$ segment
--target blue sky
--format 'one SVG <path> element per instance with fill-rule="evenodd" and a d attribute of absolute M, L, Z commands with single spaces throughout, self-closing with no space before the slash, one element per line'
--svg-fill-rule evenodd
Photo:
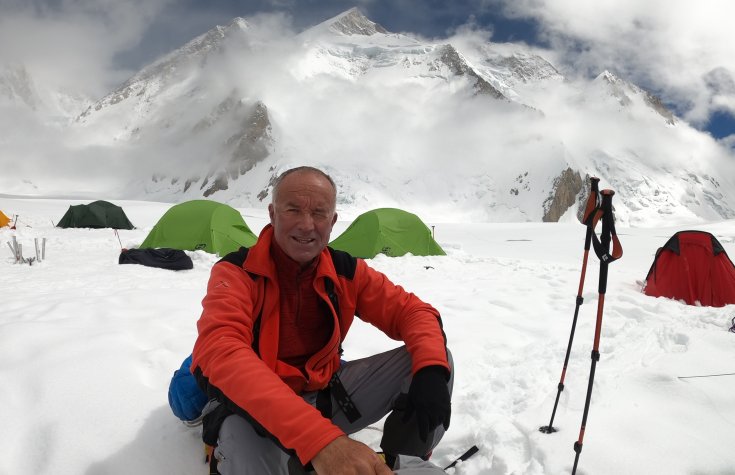
<path fill-rule="evenodd" d="M 125 0 L 0 0 L 0 62 L 21 61 L 50 78 L 87 89 L 90 94 L 104 94 L 148 63 L 219 24 L 225 24 L 235 17 L 278 12 L 288 16 L 294 31 L 307 28 L 355 6 L 390 31 L 409 32 L 433 38 L 448 37 L 454 29 L 467 24 L 487 31 L 491 41 L 522 41 L 541 48 L 544 55 L 567 77 L 593 77 L 606 69 L 658 95 L 677 114 L 696 127 L 707 131 L 735 148 L 735 31 L 730 20 L 735 17 L 735 2 L 720 0 L 694 2 L 687 0 L 601 0 L 586 2 L 571 0 L 265 0 Z"/>
<path fill-rule="evenodd" d="M 716 138 L 721 138 L 729 136 L 735 133 L 735 117 L 730 113 L 717 111 L 710 115 L 710 120 L 706 127 L 707 130 Z"/>

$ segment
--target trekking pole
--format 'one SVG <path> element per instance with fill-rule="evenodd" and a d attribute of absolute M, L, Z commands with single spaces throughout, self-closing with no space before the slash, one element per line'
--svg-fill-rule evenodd
<path fill-rule="evenodd" d="M 443 469 L 445 471 L 455 466 L 459 463 L 465 461 L 471 457 L 480 450 L 476 445 L 474 445 L 463 454 Z"/>
<path fill-rule="evenodd" d="M 584 244 L 584 250 L 582 266 L 572 325 L 560 380 L 557 387 L 557 393 L 549 424 L 538 429 L 542 432 L 548 434 L 556 432 L 553 423 L 561 392 L 564 390 L 564 381 L 573 341 L 579 310 L 584 300 L 582 296 L 590 247 L 594 230 L 600 215 L 598 182 L 600 178 L 594 177 L 590 177 L 590 183 L 591 187 L 587 202 L 583 219 L 583 223 L 586 227 L 586 232 Z"/>
<path fill-rule="evenodd" d="M 614 218 L 612 210 L 612 199 L 614 191 L 607 189 L 601 191 L 602 201 L 601 207 L 602 215 L 602 225 L 601 236 L 598 241 L 597 235 L 593 233 L 593 244 L 595 252 L 600 260 L 599 284 L 598 288 L 599 294 L 593 348 L 591 354 L 591 366 L 582 421 L 578 440 L 574 443 L 575 458 L 572 471 L 572 475 L 576 473 L 578 462 L 582 449 L 595 374 L 596 364 L 600 357 L 599 350 L 599 345 L 604 304 L 607 283 L 608 265 L 621 257 L 623 252 L 614 227 Z M 612 238 L 613 244 L 613 251 L 610 255 L 610 244 Z"/>

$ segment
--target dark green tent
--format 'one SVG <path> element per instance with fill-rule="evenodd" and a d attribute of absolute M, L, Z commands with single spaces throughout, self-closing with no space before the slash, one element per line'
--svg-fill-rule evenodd
<path fill-rule="evenodd" d="M 159 220 L 139 248 L 170 248 L 182 250 L 201 250 L 222 256 L 237 250 L 242 246 L 250 247 L 257 241 L 257 237 L 249 228 L 238 211 L 228 205 L 209 200 L 193 200 L 172 206 Z"/>
<path fill-rule="evenodd" d="M 127 217 L 122 208 L 107 201 L 98 200 L 88 204 L 72 205 L 58 223 L 56 227 L 67 228 L 103 228 L 126 229 L 134 229 L 134 227 Z"/>
<path fill-rule="evenodd" d="M 424 256 L 431 255 L 446 255 L 433 238 L 429 229 L 416 215 L 396 208 L 381 208 L 369 211 L 357 217 L 353 223 L 338 237 L 329 244 L 332 248 L 345 251 L 356 257 L 367 258 L 372 258 L 381 253 L 392 257 L 401 256 L 408 253 Z"/>

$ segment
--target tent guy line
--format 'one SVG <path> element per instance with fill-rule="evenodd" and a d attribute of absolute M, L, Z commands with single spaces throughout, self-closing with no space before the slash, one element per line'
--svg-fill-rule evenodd
<path fill-rule="evenodd" d="M 735 373 L 723 373 L 719 374 L 698 375 L 686 376 L 682 376 L 676 377 L 679 379 L 700 378 L 714 377 L 725 376 L 731 376 L 735 375 Z"/>

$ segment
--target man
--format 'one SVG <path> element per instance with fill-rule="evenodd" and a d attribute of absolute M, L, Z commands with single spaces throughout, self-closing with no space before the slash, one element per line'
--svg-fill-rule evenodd
<path fill-rule="evenodd" d="M 203 390 L 220 404 L 205 420 L 205 433 L 215 431 L 217 469 L 224 475 L 304 473 L 304 466 L 320 475 L 387 475 L 397 468 L 406 455 L 427 458 L 450 424 L 452 365 L 438 311 L 356 258 L 326 247 L 336 219 L 336 185 L 326 173 L 312 167 L 299 167 L 284 172 L 275 183 L 269 211 L 270 221 L 254 246 L 229 255 L 213 266 L 198 326 L 199 335 L 194 348 L 192 370 Z M 404 341 L 406 346 L 367 358 L 344 363 L 340 358 L 343 341 L 356 314 L 394 339 Z M 368 446 L 347 437 L 389 414 L 381 443 L 386 462 Z M 439 468 L 421 473 L 443 473 Z"/>

